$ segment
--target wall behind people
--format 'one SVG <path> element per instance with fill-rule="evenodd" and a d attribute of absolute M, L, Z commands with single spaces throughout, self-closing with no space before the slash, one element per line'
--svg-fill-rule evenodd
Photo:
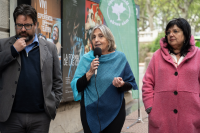
<path fill-rule="evenodd" d="M 9 37 L 9 2 L 10 4 L 9 0 L 0 0 L 0 40 L 1 38 L 5 38 Z"/>

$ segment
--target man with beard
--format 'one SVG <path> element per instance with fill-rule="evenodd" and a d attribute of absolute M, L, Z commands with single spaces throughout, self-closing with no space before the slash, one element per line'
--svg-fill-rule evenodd
<path fill-rule="evenodd" d="M 62 95 L 62 79 L 56 47 L 55 45 L 49 42 L 42 39 L 38 38 L 35 32 L 37 25 L 37 14 L 36 10 L 32 7 L 28 5 L 22 4 L 16 8 L 13 14 L 15 23 L 16 36 L 0 40 L 0 132 L 5 133 L 48 133 L 51 119 L 54 119 L 56 114 L 56 108 L 58 108 Z"/>
<path fill-rule="evenodd" d="M 57 25 L 56 23 L 53 27 L 53 30 L 51 38 L 53 39 L 49 39 L 47 40 L 55 44 L 57 48 L 57 52 L 60 57 L 61 53 L 61 44 L 59 42 L 59 29 Z"/>

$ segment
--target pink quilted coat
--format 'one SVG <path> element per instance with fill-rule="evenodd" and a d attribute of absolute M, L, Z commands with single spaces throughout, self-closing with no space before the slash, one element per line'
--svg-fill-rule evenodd
<path fill-rule="evenodd" d="M 152 109 L 149 115 L 149 133 L 200 133 L 200 49 L 195 46 L 194 38 L 192 35 L 190 42 L 192 44 L 191 48 L 188 53 L 178 67 L 176 68 L 166 46 L 166 43 L 163 43 L 163 39 L 161 39 L 160 44 L 161 48 L 155 52 L 150 62 L 144 77 L 143 82 L 142 92 L 145 109 L 152 107 Z"/>

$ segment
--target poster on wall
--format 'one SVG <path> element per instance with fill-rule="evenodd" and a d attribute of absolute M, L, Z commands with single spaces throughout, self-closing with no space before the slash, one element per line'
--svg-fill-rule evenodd
<path fill-rule="evenodd" d="M 90 42 L 90 35 L 92 30 L 94 26 L 100 24 L 104 24 L 103 20 L 104 20 L 103 16 L 100 10 L 99 5 L 98 3 L 88 0 L 86 0 L 85 9 L 85 43 L 84 41 L 85 45 L 85 53 L 89 52 L 92 48 L 92 46 Z"/>
<path fill-rule="evenodd" d="M 61 40 L 61 0 L 32 0 L 31 3 L 32 6 L 36 9 L 37 13 L 37 20 L 38 18 L 37 27 L 37 31 L 36 31 L 39 38 L 41 38 L 51 42 L 56 45 L 59 58 L 60 62 L 60 67 L 61 65 L 61 47 L 62 49 Z"/>
<path fill-rule="evenodd" d="M 73 93 L 70 84 L 73 78 L 78 64 L 81 57 L 83 56 L 84 52 L 84 40 L 85 34 L 84 36 L 85 26 L 85 21 L 84 23 L 85 17 L 85 1 L 83 0 L 63 0 L 63 5 L 62 3 L 63 9 L 63 17 L 62 15 L 63 21 L 62 25 L 63 29 L 63 36 L 62 40 L 63 44 L 63 90 L 63 101 L 70 101 L 74 100 L 73 97 Z"/>

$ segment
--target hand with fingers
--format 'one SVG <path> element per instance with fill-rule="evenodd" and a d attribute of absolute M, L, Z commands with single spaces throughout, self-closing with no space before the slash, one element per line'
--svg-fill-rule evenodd
<path fill-rule="evenodd" d="M 86 77 L 88 81 L 89 81 L 92 76 L 95 72 L 96 68 L 97 69 L 99 65 L 99 58 L 94 58 L 96 59 L 93 59 L 92 63 L 91 61 L 90 70 L 86 73 Z"/>
<path fill-rule="evenodd" d="M 115 77 L 112 82 L 113 85 L 118 88 L 123 86 L 125 83 L 121 77 Z"/>
<path fill-rule="evenodd" d="M 21 52 L 26 46 L 26 44 L 25 39 L 27 38 L 23 37 L 21 38 L 19 38 L 13 45 L 18 52 Z"/>

